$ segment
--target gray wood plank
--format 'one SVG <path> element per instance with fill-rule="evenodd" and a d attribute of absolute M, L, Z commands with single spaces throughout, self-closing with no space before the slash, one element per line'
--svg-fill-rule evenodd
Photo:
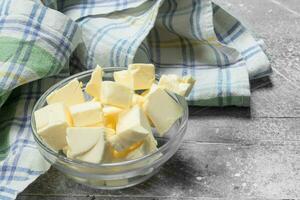
<path fill-rule="evenodd" d="M 268 0 L 270 1 L 277 5 L 283 9 L 297 16 L 297 15 L 300 16 L 300 4 L 298 0 Z"/>
<path fill-rule="evenodd" d="M 189 141 L 191 142 L 184 142 L 179 151 L 162 168 L 159 173 L 144 183 L 134 187 L 122 190 L 110 191 L 96 190 L 70 181 L 59 172 L 53 169 L 39 178 L 24 191 L 23 195 L 32 195 L 36 194 L 45 196 L 58 195 L 66 196 L 71 195 L 79 196 L 88 195 L 98 195 L 109 197 L 113 195 L 118 197 L 129 196 L 133 198 L 142 196 L 149 197 L 176 197 L 184 198 L 188 197 L 241 198 L 254 197 L 275 198 L 300 198 L 300 149 L 299 142 L 265 142 L 258 145 L 216 144 L 203 143 Z"/>
<path fill-rule="evenodd" d="M 215 143 L 223 143 L 256 144 L 262 141 L 300 141 L 300 118 L 253 118 L 255 119 L 247 118 L 242 118 L 238 119 L 233 117 L 213 115 L 204 116 L 204 115 L 200 113 L 190 117 L 189 123 L 186 135 L 184 140 L 188 140 Z"/>
<path fill-rule="evenodd" d="M 139 200 L 143 199 L 148 200 L 192 200 L 222 200 L 222 198 L 218 198 L 194 197 L 183 197 L 185 198 L 179 197 L 124 197 L 112 196 L 110 197 L 98 195 L 94 195 L 76 196 L 55 196 L 57 195 L 51 196 L 40 196 L 24 195 L 24 196 L 17 198 L 20 200 L 41 200 L 39 199 L 48 200 L 58 200 L 56 199 L 63 200 Z"/>

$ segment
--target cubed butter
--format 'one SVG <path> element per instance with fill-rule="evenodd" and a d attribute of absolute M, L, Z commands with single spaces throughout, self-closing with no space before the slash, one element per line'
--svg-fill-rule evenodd
<path fill-rule="evenodd" d="M 68 149 L 72 155 L 74 157 L 84 153 L 88 151 L 93 147 L 95 146 L 100 137 L 103 137 L 104 132 L 103 128 L 93 127 L 69 127 L 71 128 L 67 128 L 67 134 L 66 138 L 68 146 Z"/>
<path fill-rule="evenodd" d="M 86 87 L 85 91 L 91 96 L 98 100 L 100 100 L 101 91 L 102 73 L 102 68 L 99 66 L 97 66 L 94 70 L 91 75 L 91 78 L 87 84 Z"/>
<path fill-rule="evenodd" d="M 103 159 L 104 152 L 105 150 L 106 143 L 105 141 L 104 130 L 103 128 L 99 130 L 100 132 L 100 136 L 96 144 L 87 152 L 83 154 L 76 157 L 78 159 L 87 162 L 96 163 L 100 163 Z"/>
<path fill-rule="evenodd" d="M 137 159 L 152 153 L 157 150 L 157 142 L 154 137 L 153 134 L 149 134 L 143 142 L 142 145 L 135 149 L 129 152 L 126 156 L 125 160 L 132 160 Z"/>
<path fill-rule="evenodd" d="M 61 103 L 57 103 L 49 105 L 48 105 L 38 110 L 34 113 L 35 120 L 37 132 L 47 144 L 56 150 L 59 150 L 65 147 L 67 143 L 66 140 L 66 129 L 72 125 L 72 124 L 69 112 L 65 106 Z"/>
<path fill-rule="evenodd" d="M 132 103 L 133 106 L 136 105 L 142 106 L 144 102 L 144 97 L 140 95 L 136 94 L 133 94 Z"/>
<path fill-rule="evenodd" d="M 114 106 L 104 105 L 103 109 L 104 123 L 105 127 L 113 129 L 116 129 L 116 125 L 118 118 L 119 114 L 124 110 L 120 108 Z"/>
<path fill-rule="evenodd" d="M 82 103 L 85 101 L 81 86 L 81 83 L 76 79 L 74 79 L 61 88 L 52 92 L 50 95 L 48 95 L 46 99 L 48 104 L 59 103 L 63 103 L 67 106 L 70 106 Z"/>
<path fill-rule="evenodd" d="M 153 64 L 143 64 L 137 63 L 135 64 L 130 64 L 128 67 L 128 69 L 132 75 L 133 79 L 133 84 L 134 90 L 140 90 L 149 89 L 154 82 L 155 80 L 155 68 Z"/>
<path fill-rule="evenodd" d="M 133 90 L 134 88 L 133 82 L 133 78 L 131 74 L 128 70 L 124 70 L 120 71 L 117 71 L 113 73 L 114 78 L 115 82 L 116 82 L 127 87 L 128 88 Z"/>
<path fill-rule="evenodd" d="M 120 113 L 116 128 L 116 135 L 110 138 L 110 142 L 114 149 L 120 152 L 128 148 L 132 145 L 144 139 L 151 133 L 151 128 L 149 124 L 148 120 L 146 116 L 140 107 L 136 105 L 126 112 Z"/>
<path fill-rule="evenodd" d="M 95 102 L 91 101 L 90 102 L 86 102 L 81 104 L 74 105 L 70 107 L 70 113 L 72 117 L 74 126 L 76 127 L 80 127 L 89 126 L 102 122 L 103 118 L 103 114 L 101 108 L 102 108 L 100 103 L 99 102 Z"/>
<path fill-rule="evenodd" d="M 160 88 L 156 88 L 154 91 L 148 94 L 143 105 L 143 108 L 148 117 L 149 117 L 156 128 L 161 137 L 162 136 L 171 128 L 171 127 L 175 122 L 175 121 L 181 117 L 183 113 L 183 109 L 172 97 L 167 94 L 167 92 Z"/>
<path fill-rule="evenodd" d="M 104 117 L 118 116 L 118 115 L 124 110 L 118 107 L 106 105 L 104 105 L 103 108 L 103 113 Z"/>
<path fill-rule="evenodd" d="M 139 141 L 141 142 L 138 142 L 132 145 L 128 148 L 124 150 L 119 152 L 115 150 L 113 150 L 113 157 L 117 159 L 122 159 L 126 158 L 127 155 L 131 152 L 137 149 L 141 146 L 143 145 L 144 141 Z"/>
<path fill-rule="evenodd" d="M 150 88 L 150 89 L 143 91 L 141 94 L 142 97 L 146 98 L 147 96 L 148 95 L 152 92 L 156 90 L 158 87 L 159 86 L 155 83 L 153 83 Z"/>
<path fill-rule="evenodd" d="M 159 81 L 158 86 L 161 88 L 166 89 L 179 95 L 184 96 L 188 96 L 191 91 L 195 81 L 191 76 L 186 76 L 182 78 L 176 75 L 162 75 Z"/>
<path fill-rule="evenodd" d="M 101 102 L 104 104 L 106 104 L 122 108 L 129 108 L 131 104 L 133 92 L 128 88 L 118 83 L 110 81 L 104 81 L 102 82 L 101 91 Z"/>
<path fill-rule="evenodd" d="M 114 72 L 114 80 L 119 83 L 133 90 L 140 90 L 149 89 L 154 82 L 155 80 L 155 68 L 153 64 L 131 64 L 128 66 L 128 70 L 126 70 Z"/>

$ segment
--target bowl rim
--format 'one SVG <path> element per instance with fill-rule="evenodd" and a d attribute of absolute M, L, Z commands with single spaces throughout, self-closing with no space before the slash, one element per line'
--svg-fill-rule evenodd
<path fill-rule="evenodd" d="M 44 105 L 47 96 L 53 91 L 57 88 L 61 87 L 67 83 L 71 80 L 75 78 L 83 78 L 91 74 L 95 70 L 93 69 L 90 70 L 84 71 L 73 75 L 63 79 L 59 81 L 46 90 L 39 98 L 35 104 L 32 111 L 31 116 L 31 129 L 35 140 L 40 147 L 56 158 L 61 160 L 64 162 L 81 166 L 89 167 L 93 168 L 106 167 L 111 167 L 124 166 L 141 162 L 151 157 L 154 157 L 159 154 L 166 149 L 176 141 L 176 138 L 180 137 L 179 139 L 181 144 L 182 139 L 185 134 L 184 130 L 187 126 L 189 113 L 187 101 L 186 102 L 185 98 L 173 93 L 171 94 L 168 92 L 173 99 L 172 95 L 177 98 L 175 99 L 183 108 L 183 114 L 178 120 L 183 121 L 180 125 L 179 129 L 177 129 L 177 133 L 176 137 L 173 137 L 155 151 L 143 157 L 131 160 L 111 163 L 92 163 L 70 158 L 62 154 L 60 154 L 51 148 L 46 145 L 38 135 L 36 131 L 34 113 L 37 109 L 41 108 L 40 105 Z M 121 67 L 109 67 L 107 68 L 102 68 L 104 72 L 109 72 L 111 73 L 115 71 L 125 70 L 127 68 Z M 156 80 L 160 76 L 156 74 Z"/>

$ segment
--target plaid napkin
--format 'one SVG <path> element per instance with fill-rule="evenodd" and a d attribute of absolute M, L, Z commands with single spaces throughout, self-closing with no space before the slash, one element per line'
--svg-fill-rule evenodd
<path fill-rule="evenodd" d="M 49 164 L 41 157 L 31 134 L 30 125 L 31 112 L 34 104 L 39 97 L 49 86 L 73 73 L 92 68 L 98 64 L 104 67 L 119 66 L 126 66 L 130 63 L 137 62 L 150 62 L 155 64 L 159 74 L 175 73 L 181 75 L 189 74 L 197 79 L 196 85 L 188 99 L 191 105 L 212 106 L 225 106 L 229 105 L 248 106 L 250 97 L 249 80 L 269 75 L 271 71 L 268 60 L 260 45 L 247 29 L 237 20 L 221 8 L 209 0 L 191 0 L 187 1 L 173 0 L 100 0 L 89 1 L 73 0 L 34 0 L 1 0 L 0 5 L 0 125 L 1 130 L 0 149 L 0 199 L 12 199 L 41 174 L 49 169 Z"/>

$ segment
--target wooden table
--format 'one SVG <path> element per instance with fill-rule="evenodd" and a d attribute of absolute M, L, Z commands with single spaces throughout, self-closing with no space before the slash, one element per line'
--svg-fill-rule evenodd
<path fill-rule="evenodd" d="M 188 199 L 217 198 L 233 198 L 237 199 L 246 198 L 300 198 L 300 4 L 299 0 L 218 0 L 217 2 L 232 12 L 263 38 L 267 46 L 267 52 L 271 60 L 274 73 L 270 79 L 266 78 L 252 84 L 252 97 L 251 108 L 190 108 L 190 115 L 189 126 L 185 140 L 179 150 L 161 170 L 158 174 L 143 184 L 127 189 L 115 191 L 104 191 L 92 189 L 75 183 L 69 180 L 56 170 L 52 169 L 44 175 L 40 177 L 23 192 L 19 195 L 18 199 L 28 199 L 32 200 L 43 199 L 51 200 L 62 199 L 70 200 L 97 199 Z"/>

